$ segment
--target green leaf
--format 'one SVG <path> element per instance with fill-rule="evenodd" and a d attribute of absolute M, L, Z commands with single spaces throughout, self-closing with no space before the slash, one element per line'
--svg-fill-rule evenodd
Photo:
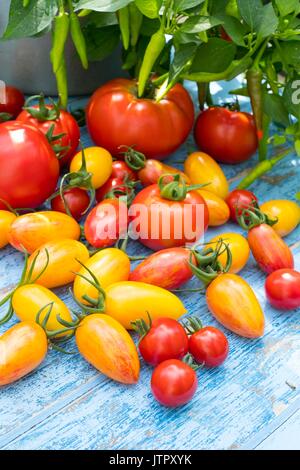
<path fill-rule="evenodd" d="M 91 12 L 86 18 L 85 22 L 85 26 L 92 24 L 98 27 L 98 28 L 107 26 L 116 25 L 118 24 L 118 22 L 116 14 L 112 12 Z"/>
<path fill-rule="evenodd" d="M 84 34 L 87 46 L 87 52 L 89 60 L 94 61 L 99 61 L 110 55 L 113 51 L 118 45 L 120 41 L 120 32 L 118 26 L 109 26 L 101 28 L 97 28 L 96 26 L 91 25 L 88 27 L 83 28 L 83 34 Z"/>
<path fill-rule="evenodd" d="M 283 94 L 283 99 L 286 107 L 289 113 L 296 117 L 299 121 L 300 119 L 300 80 L 290 80 L 285 87 Z"/>
<path fill-rule="evenodd" d="M 196 15 L 198 16 L 193 16 L 187 19 L 183 24 L 180 29 L 183 32 L 191 34 L 199 33 L 210 29 L 215 26 L 222 24 L 222 20 L 214 17 L 204 16 Z"/>
<path fill-rule="evenodd" d="M 251 57 L 250 57 L 246 55 L 242 58 L 238 60 L 234 60 L 230 65 L 227 72 L 226 79 L 227 80 L 231 80 L 233 79 L 237 76 L 243 73 L 251 67 L 253 61 L 252 61 Z"/>
<path fill-rule="evenodd" d="M 275 61 L 282 62 L 281 55 L 283 56 L 285 61 L 288 65 L 292 65 L 295 69 L 300 71 L 300 42 L 298 41 L 281 41 L 280 44 L 281 54 L 280 53 L 277 48 L 273 55 L 273 60 Z"/>
<path fill-rule="evenodd" d="M 245 46 L 244 37 L 245 35 L 248 31 L 247 27 L 235 18 L 233 16 L 221 15 L 217 17 L 222 21 L 222 25 L 224 29 L 226 32 L 234 42 L 236 44 L 240 46 Z"/>
<path fill-rule="evenodd" d="M 187 10 L 191 9 L 203 3 L 204 3 L 205 0 L 175 0 L 174 5 L 174 9 L 178 12 L 183 12 Z"/>
<path fill-rule="evenodd" d="M 197 47 L 196 43 L 188 43 L 186 44 L 181 44 L 175 51 L 173 62 L 171 64 L 169 76 L 169 82 L 173 81 L 177 79 L 185 68 L 188 63 L 193 57 L 196 51 Z"/>
<path fill-rule="evenodd" d="M 267 115 L 275 122 L 286 127 L 290 124 L 289 114 L 282 96 L 272 94 L 264 93 L 264 110 Z"/>
<path fill-rule="evenodd" d="M 23 6 L 23 0 L 11 0 L 8 25 L 3 35 L 3 39 L 9 39 L 29 37 L 33 36 L 48 28 L 51 24 L 58 10 L 56 0 L 31 0 L 29 4 L 25 9 Z"/>
<path fill-rule="evenodd" d="M 261 0 L 238 0 L 238 5 L 240 13 L 245 22 L 248 24 L 252 31 L 256 31 L 257 26 L 260 22 L 260 21 L 262 15 L 263 5 Z"/>
<path fill-rule="evenodd" d="M 279 21 L 275 13 L 272 3 L 270 3 L 266 5 L 265 4 L 262 10 L 261 16 L 258 20 L 256 26 L 256 30 L 259 38 L 263 39 L 266 38 L 271 35 L 275 32 L 278 26 Z"/>
<path fill-rule="evenodd" d="M 236 46 L 233 44 L 219 38 L 212 38 L 206 43 L 201 44 L 198 48 L 190 70 L 190 74 L 201 72 L 217 73 L 222 72 L 230 65 L 234 58 L 236 51 Z"/>
<path fill-rule="evenodd" d="M 139 10 L 147 17 L 152 19 L 157 18 L 158 18 L 159 14 L 159 11 L 162 5 L 162 0 L 135 0 L 135 3 Z"/>
<path fill-rule="evenodd" d="M 114 12 L 124 7 L 133 1 L 134 0 L 79 0 L 79 1 L 76 5 L 76 11 L 83 9 L 89 9 L 94 11 L 107 12 Z"/>
<path fill-rule="evenodd" d="M 286 16 L 294 12 L 299 12 L 300 8 L 299 0 L 275 0 L 275 2 L 281 16 Z"/>
<path fill-rule="evenodd" d="M 201 42 L 200 37 L 199 39 L 198 35 L 193 34 L 183 33 L 183 32 L 179 30 L 177 31 L 176 31 L 173 37 L 174 44 L 189 44 L 194 43 L 199 45 Z"/>
<path fill-rule="evenodd" d="M 240 88 L 229 91 L 229 94 L 242 96 L 249 97 L 249 95 L 247 87 L 242 87 L 244 88 Z"/>

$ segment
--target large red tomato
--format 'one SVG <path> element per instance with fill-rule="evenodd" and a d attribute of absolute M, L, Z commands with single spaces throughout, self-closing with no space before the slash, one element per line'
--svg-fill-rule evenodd
<path fill-rule="evenodd" d="M 60 164 L 62 166 L 68 164 L 76 152 L 80 138 L 80 132 L 78 124 L 72 115 L 66 111 L 58 108 L 56 105 L 47 105 L 41 110 L 40 105 L 35 105 L 28 109 L 28 111 L 24 109 L 18 116 L 17 119 L 18 120 L 31 125 L 37 128 L 45 134 L 49 133 L 49 129 L 53 126 L 53 130 L 52 131 L 53 137 L 60 136 L 59 138 L 52 141 L 52 145 L 62 147 L 62 150 L 58 152 Z"/>
<path fill-rule="evenodd" d="M 167 248 L 183 246 L 187 244 L 196 242 L 203 235 L 207 228 L 209 216 L 207 206 L 201 195 L 196 191 L 192 191 L 188 192 L 183 200 L 172 200 L 164 198 L 161 194 L 160 188 L 158 184 L 154 184 L 143 189 L 134 199 L 130 209 L 130 215 L 132 218 L 132 228 L 141 243 L 155 251 Z"/>
<path fill-rule="evenodd" d="M 45 137 L 40 131 L 33 127 L 18 121 L 13 121 L 0 124 L 0 199 L 5 200 L 12 208 L 35 208 L 44 202 L 55 190 L 59 175 L 59 163 L 53 150 Z M 7 208 L 0 200 L 0 208 L 4 209 Z"/>
<path fill-rule="evenodd" d="M 24 104 L 24 96 L 22 92 L 18 89 L 14 87 L 10 86 L 5 86 L 0 92 L 0 123 L 1 121 L 1 114 L 7 114 L 9 118 L 15 118 L 21 111 Z M 2 119 L 5 120 L 7 119 Z"/>
<path fill-rule="evenodd" d="M 114 155 L 118 155 L 122 150 L 121 146 L 129 146 L 145 154 L 147 158 L 155 158 L 162 159 L 177 149 L 186 139 L 192 128 L 194 120 L 194 110 L 192 101 L 187 91 L 180 84 L 176 84 L 161 101 L 157 102 L 153 96 L 153 99 L 137 97 L 137 84 L 135 80 L 120 79 L 110 81 L 96 91 L 92 96 L 89 102 L 86 115 L 88 128 L 92 138 L 96 144 L 105 148 Z"/>
<path fill-rule="evenodd" d="M 258 144 L 257 133 L 253 116 L 251 114 L 237 111 L 232 111 L 226 108 L 220 107 L 211 107 L 201 113 L 198 117 L 196 122 L 194 131 L 195 139 L 199 149 L 207 153 L 217 161 L 223 163 L 234 164 L 242 162 L 250 158 L 256 152 Z"/>

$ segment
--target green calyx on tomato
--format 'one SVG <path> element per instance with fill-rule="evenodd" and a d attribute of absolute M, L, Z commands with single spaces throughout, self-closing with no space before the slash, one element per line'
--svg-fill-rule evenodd
<path fill-rule="evenodd" d="M 176 201 L 181 201 L 185 200 L 188 192 L 202 188 L 204 185 L 201 184 L 197 185 L 193 185 L 187 186 L 186 182 L 180 174 L 163 174 L 159 179 L 157 184 L 159 188 L 161 197 L 164 199 Z M 172 179 L 170 182 L 170 178 Z"/>
<path fill-rule="evenodd" d="M 87 271 L 87 273 L 92 277 L 90 278 L 80 273 L 75 273 L 82 278 L 94 287 L 98 292 L 98 297 L 99 298 L 95 299 L 86 294 L 83 295 L 82 298 L 84 300 L 89 304 L 87 305 L 76 299 L 75 295 L 71 292 L 74 300 L 76 304 L 80 307 L 85 314 L 92 313 L 103 313 L 105 310 L 105 301 L 106 295 L 104 290 L 101 286 L 97 278 L 91 269 L 90 269 L 83 263 L 78 259 L 75 260 Z M 59 318 L 59 322 L 66 326 L 71 326 L 71 324 L 67 324 L 63 322 L 61 318 Z M 72 323 L 73 327 L 75 325 Z"/>
<path fill-rule="evenodd" d="M 27 111 L 30 115 L 40 121 L 54 121 L 59 118 L 60 114 L 60 100 L 56 102 L 50 98 L 49 99 L 51 106 L 47 106 L 45 102 L 45 98 L 43 94 L 39 94 L 41 95 L 36 95 L 29 97 L 26 101 L 23 109 Z M 30 106 L 30 102 L 38 100 L 38 104 L 34 106 Z"/>
<path fill-rule="evenodd" d="M 257 204 L 256 206 L 252 206 L 248 208 L 243 209 L 241 214 L 236 216 L 239 224 L 243 229 L 248 231 L 253 228 L 258 226 L 264 224 L 271 226 L 275 225 L 278 221 L 278 218 L 271 218 L 266 214 L 261 211 Z"/>
<path fill-rule="evenodd" d="M 58 342 L 66 342 L 70 340 L 74 336 L 75 332 L 74 328 L 67 326 L 63 328 L 54 331 L 47 329 L 47 325 L 53 309 L 53 302 L 51 302 L 43 306 L 38 312 L 36 316 L 36 323 L 41 326 L 45 333 L 47 337 L 48 341 L 51 345 L 51 348 L 68 355 L 76 353 L 74 352 L 69 352 L 64 349 L 56 344 Z M 57 339 L 57 335 L 61 335 L 67 332 L 71 332 L 68 335 Z M 41 317 L 42 314 L 47 308 L 48 310 L 42 320 Z"/>
<path fill-rule="evenodd" d="M 135 321 L 131 322 L 133 329 L 139 336 L 139 344 L 141 341 L 147 334 L 151 328 L 152 324 L 152 319 L 148 311 L 147 313 L 149 323 L 147 324 L 144 319 L 138 319 Z"/>
<path fill-rule="evenodd" d="M 187 333 L 192 335 L 194 333 L 202 329 L 203 327 L 203 325 L 199 317 L 192 316 L 190 317 L 189 317 L 183 321 L 184 328 L 186 329 Z"/>
<path fill-rule="evenodd" d="M 133 147 L 127 147 L 125 146 L 127 150 L 123 153 L 126 164 L 134 171 L 138 171 L 144 168 L 146 164 L 146 159 L 145 155 L 141 152 L 136 151 Z"/>

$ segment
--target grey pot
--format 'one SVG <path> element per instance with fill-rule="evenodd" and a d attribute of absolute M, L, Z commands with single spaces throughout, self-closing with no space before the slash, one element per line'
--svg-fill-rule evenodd
<path fill-rule="evenodd" d="M 50 33 L 38 38 L 29 38 L 16 40 L 0 41 L 0 79 L 6 83 L 17 87 L 27 94 L 34 94 L 42 92 L 47 95 L 56 96 L 57 92 L 55 78 L 52 71 L 49 55 L 51 44 L 51 38 Z M 102 61 L 90 63 L 87 72 L 82 67 L 71 42 L 68 42 L 66 49 L 66 56 L 68 79 L 69 95 L 82 95 L 89 94 L 102 84 L 111 79 L 124 74 L 121 70 L 121 52 L 119 48 L 110 56 Z M 1 0 L 0 25 L 0 36 L 2 35 L 7 23 L 10 0 Z"/>

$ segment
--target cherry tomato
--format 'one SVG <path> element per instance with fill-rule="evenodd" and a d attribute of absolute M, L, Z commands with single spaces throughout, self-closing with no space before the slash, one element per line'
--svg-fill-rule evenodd
<path fill-rule="evenodd" d="M 0 124 L 0 199 L 4 200 L 13 208 L 35 208 L 44 202 L 55 190 L 59 175 L 59 164 L 55 154 L 45 136 L 38 130 L 26 124 L 16 121 L 11 121 Z M 7 209 L 4 203 L 0 201 L 0 209 Z"/>
<path fill-rule="evenodd" d="M 0 107 L 0 123 L 1 121 L 1 113 L 8 114 L 11 118 L 15 118 L 22 110 L 24 103 L 24 96 L 22 92 L 18 89 L 12 86 L 6 85 L 3 92 L 1 92 Z"/>
<path fill-rule="evenodd" d="M 190 250 L 182 247 L 175 248 L 171 248 L 159 251 L 151 255 L 143 261 L 130 273 L 129 280 L 134 281 L 143 282 L 161 287 L 170 290 L 178 288 L 192 278 L 193 274 L 188 263 L 192 257 L 191 261 L 195 264 L 195 259 Z"/>
<path fill-rule="evenodd" d="M 149 329 L 139 342 L 139 350 L 145 362 L 155 366 L 164 361 L 170 359 L 182 359 L 187 354 L 189 342 L 188 337 L 182 325 L 174 319 L 166 318 L 160 318 L 153 320 Z"/>
<path fill-rule="evenodd" d="M 260 207 L 261 211 L 269 216 L 271 219 L 278 218 L 278 220 L 272 227 L 278 235 L 282 237 L 286 236 L 294 230 L 299 225 L 300 221 L 300 209 L 299 205 L 295 202 L 290 200 L 273 200 L 263 203 Z"/>
<path fill-rule="evenodd" d="M 23 321 L 8 329 L 4 334 L 0 336 L 0 349 L 1 353 L 0 370 L 0 386 L 6 385 L 16 381 L 28 374 L 38 367 L 44 359 L 47 353 L 48 345 L 47 337 L 42 327 L 32 321 Z"/>
<path fill-rule="evenodd" d="M 219 226 L 224 224 L 228 221 L 230 213 L 229 208 L 225 201 L 218 196 L 212 192 L 202 189 L 198 190 L 198 191 L 205 201 L 208 208 L 209 216 L 209 226 Z"/>
<path fill-rule="evenodd" d="M 80 132 L 79 127 L 74 117 L 68 112 L 63 109 L 59 110 L 58 116 L 52 120 L 33 117 L 30 112 L 24 109 L 18 116 L 17 120 L 35 127 L 45 134 L 49 132 L 50 128 L 53 127 L 52 134 L 53 137 L 61 135 L 58 139 L 52 140 L 51 145 L 56 146 L 65 147 L 59 153 L 58 151 L 60 167 L 68 164 L 76 152 L 80 138 Z M 48 104 L 45 108 L 52 110 L 53 106 Z M 38 105 L 31 107 L 34 109 L 38 110 Z"/>
<path fill-rule="evenodd" d="M 117 178 L 123 180 L 128 180 L 135 181 L 137 180 L 137 176 L 136 174 L 124 161 L 120 160 L 114 160 L 112 164 L 112 169 L 111 178 Z"/>
<path fill-rule="evenodd" d="M 227 197 L 226 200 L 230 210 L 230 217 L 232 221 L 237 222 L 237 215 L 240 216 L 243 209 L 250 207 L 254 207 L 258 202 L 257 197 L 251 192 L 247 190 L 237 189 L 230 192 Z"/>
<path fill-rule="evenodd" d="M 161 363 L 154 369 L 151 380 L 151 386 L 152 392 L 157 401 L 163 405 L 169 407 L 175 407 L 183 405 L 189 402 L 193 397 L 196 391 L 198 384 L 196 373 L 190 366 L 176 359 L 171 359 Z"/>
<path fill-rule="evenodd" d="M 194 132 L 196 142 L 200 150 L 207 153 L 216 160 L 222 163 L 235 164 L 247 160 L 256 152 L 258 144 L 256 128 L 254 119 L 252 115 L 244 112 L 234 111 L 220 107 L 211 107 L 201 113 L 197 119 Z"/>
<path fill-rule="evenodd" d="M 15 214 L 7 210 L 0 210 L 0 248 L 2 248 L 8 244 L 9 242 L 8 237 L 8 233 L 12 224 L 16 218 Z"/>
<path fill-rule="evenodd" d="M 133 188 L 128 185 L 120 178 L 114 178 L 110 177 L 103 186 L 97 189 L 96 194 L 96 198 L 97 202 L 101 202 L 106 198 L 118 198 L 126 196 L 129 200 L 132 196 L 133 192 Z"/>
<path fill-rule="evenodd" d="M 214 327 L 209 326 L 200 329 L 191 335 L 189 339 L 189 350 L 193 357 L 199 364 L 203 364 L 208 367 L 215 367 L 222 364 L 228 356 L 229 348 L 228 340 L 222 331 Z"/>
<path fill-rule="evenodd" d="M 228 194 L 229 188 L 224 172 L 214 159 L 209 156 L 209 155 L 202 152 L 194 152 L 187 157 L 184 164 L 184 173 L 190 178 L 191 184 L 205 184 L 204 190 L 212 192 L 224 200 Z"/>
<path fill-rule="evenodd" d="M 300 307 L 300 273 L 292 269 L 280 269 L 275 271 L 268 276 L 265 283 L 265 289 L 267 298 L 271 305 L 276 308 L 284 310 L 295 309 Z"/>
<path fill-rule="evenodd" d="M 40 247 L 45 243 L 56 240 L 69 239 L 78 240 L 81 232 L 78 223 L 71 217 L 60 212 L 50 211 L 41 211 L 34 213 L 30 213 L 17 217 L 13 222 L 8 233 L 8 239 L 10 244 L 19 251 L 27 250 L 28 253 L 31 253 Z"/>
<path fill-rule="evenodd" d="M 193 243 L 201 237 L 207 229 L 208 223 L 208 210 L 205 202 L 200 194 L 196 191 L 191 191 L 187 193 L 185 199 L 178 201 L 162 198 L 160 189 L 158 185 L 154 184 L 143 189 L 134 199 L 129 212 L 133 215 L 133 227 L 138 234 L 140 242 L 149 248 L 156 251 L 161 249 L 182 246 L 188 243 Z"/>
<path fill-rule="evenodd" d="M 80 188 L 75 187 L 67 190 L 64 192 L 64 196 L 67 205 L 72 216 L 76 220 L 80 220 L 84 214 L 88 207 L 90 203 L 90 199 L 88 193 L 84 190 Z M 51 200 L 51 207 L 53 211 L 59 211 L 57 212 L 67 213 L 66 210 L 63 198 L 59 195 Z"/>
<path fill-rule="evenodd" d="M 132 147 L 145 154 L 147 158 L 154 158 L 161 159 L 173 152 L 184 142 L 192 129 L 194 118 L 194 109 L 192 101 L 187 91 L 180 84 L 176 84 L 161 101 L 147 98 L 137 99 L 137 82 L 133 80 L 120 78 L 111 81 L 102 86 L 92 95 L 87 108 L 87 123 L 90 134 L 95 143 L 105 148 L 114 155 L 119 155 L 124 146 Z"/>
<path fill-rule="evenodd" d="M 237 274 L 239 272 L 244 268 L 248 261 L 250 254 L 250 248 L 247 239 L 241 235 L 237 233 L 233 232 L 227 232 L 216 236 L 212 238 L 209 242 L 209 246 L 215 249 L 218 242 L 221 239 L 228 245 L 231 252 L 232 258 L 232 263 L 230 268 L 228 272 Z M 218 261 L 225 267 L 226 266 L 227 258 L 226 252 L 224 252 L 218 257 Z"/>
<path fill-rule="evenodd" d="M 110 153 L 103 148 L 99 147 L 89 147 L 84 149 L 84 154 L 86 162 L 86 166 L 87 172 L 92 173 L 92 179 L 91 181 L 93 188 L 97 189 L 101 187 L 108 179 L 111 175 L 112 171 L 112 157 Z M 70 172 L 77 172 L 81 169 L 82 163 L 82 151 L 79 151 L 73 158 L 70 165 Z"/>
<path fill-rule="evenodd" d="M 89 214 L 84 225 L 84 230 L 87 241 L 93 246 L 97 248 L 103 248 L 114 245 L 121 235 L 122 236 L 127 233 L 128 219 L 128 210 L 126 204 L 119 199 L 106 199 L 99 203 Z"/>
<path fill-rule="evenodd" d="M 153 159 L 148 159 L 145 163 L 145 167 L 138 171 L 138 179 L 142 184 L 144 186 L 148 186 L 157 183 L 160 177 L 164 174 L 180 174 L 182 178 L 187 182 L 185 183 L 190 183 L 189 177 L 184 173 L 176 168 L 165 164 L 160 161 Z"/>

